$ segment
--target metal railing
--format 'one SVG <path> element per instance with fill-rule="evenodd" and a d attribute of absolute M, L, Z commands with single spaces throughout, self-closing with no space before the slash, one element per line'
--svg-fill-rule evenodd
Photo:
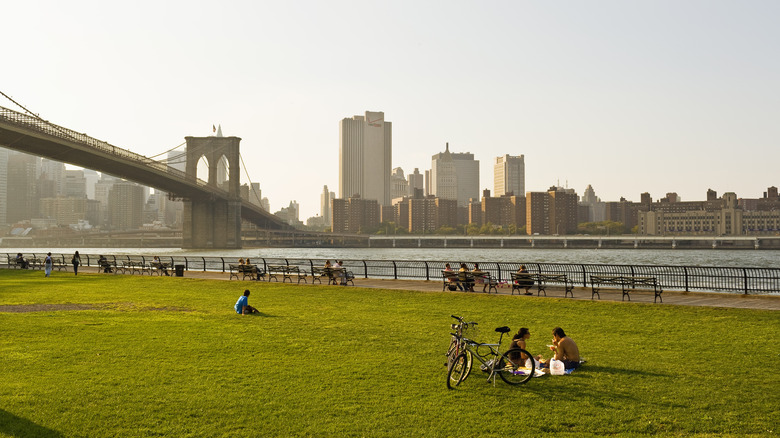
<path fill-rule="evenodd" d="M 480 269 L 491 274 L 501 282 L 511 283 L 511 273 L 516 272 L 522 263 L 530 273 L 566 274 L 570 282 L 583 287 L 589 287 L 590 275 L 613 276 L 655 276 L 665 290 L 692 291 L 769 295 L 780 294 L 780 268 L 720 267 L 637 265 L 573 264 L 520 262 L 479 262 Z M 344 266 L 359 278 L 427 280 L 442 281 L 442 271 L 448 262 L 456 271 L 461 262 L 451 261 L 369 260 L 354 260 L 344 259 Z M 187 271 L 229 272 L 229 265 L 238 263 L 234 258 L 189 256 L 161 256 L 161 260 L 173 266 L 182 264 Z M 269 265 L 280 265 L 295 266 L 308 272 L 314 267 L 324 266 L 325 259 L 258 258 L 251 261 L 265 268 Z M 135 261 L 150 263 L 154 256 L 134 255 L 105 255 L 109 260 L 117 263 Z M 98 255 L 81 254 L 82 267 L 97 267 Z M 26 258 L 44 258 L 45 253 L 35 254 L 24 254 Z M 68 262 L 72 254 L 52 255 Z M 5 253 L 9 262 L 15 258 L 15 254 Z M 475 263 L 467 262 L 467 267 L 472 270 Z"/>

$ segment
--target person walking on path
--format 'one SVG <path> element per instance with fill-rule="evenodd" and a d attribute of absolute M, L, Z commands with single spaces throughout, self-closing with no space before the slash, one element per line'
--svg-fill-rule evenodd
<path fill-rule="evenodd" d="M 49 277 L 52 271 L 53 263 L 53 261 L 51 257 L 51 252 L 48 252 L 44 262 L 45 272 L 45 277 Z"/>
<path fill-rule="evenodd" d="M 80 251 L 75 251 L 75 253 L 72 258 L 71 262 L 73 266 L 74 274 L 74 275 L 78 275 L 78 267 L 81 263 L 79 252 Z"/>

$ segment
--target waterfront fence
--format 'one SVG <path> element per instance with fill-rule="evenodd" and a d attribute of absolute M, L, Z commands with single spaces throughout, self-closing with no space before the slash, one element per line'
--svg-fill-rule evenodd
<path fill-rule="evenodd" d="M 480 269 L 490 274 L 503 284 L 511 283 L 511 273 L 516 272 L 521 265 L 525 265 L 529 273 L 566 274 L 570 282 L 583 287 L 590 287 L 590 275 L 609 276 L 647 276 L 656 277 L 664 290 L 693 291 L 750 294 L 780 294 L 780 268 L 720 267 L 684 266 L 630 265 L 540 263 L 519 261 L 515 262 L 479 262 Z M 442 272 L 448 262 L 455 271 L 459 269 L 460 261 L 365 260 L 354 260 L 344 259 L 344 266 L 358 278 L 399 279 L 442 281 Z M 170 267 L 183 264 L 185 271 L 229 272 L 229 265 L 238 263 L 235 259 L 220 257 L 182 256 L 160 256 L 161 261 L 170 263 Z M 323 267 L 326 259 L 256 258 L 251 262 L 266 269 L 270 265 L 282 265 L 293 266 L 310 273 L 313 267 Z M 104 255 L 118 264 L 131 261 L 149 263 L 153 260 L 153 256 L 133 255 Z M 98 255 L 81 254 L 82 267 L 97 267 Z M 46 253 L 36 254 L 25 254 L 25 258 L 44 258 Z M 72 254 L 52 255 L 68 262 Z M 469 270 L 473 269 L 474 262 L 465 262 Z M 8 260 L 15 258 L 15 254 L 6 253 Z"/>

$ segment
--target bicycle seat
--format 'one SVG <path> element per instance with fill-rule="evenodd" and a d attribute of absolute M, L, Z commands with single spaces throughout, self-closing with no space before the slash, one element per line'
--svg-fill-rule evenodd
<path fill-rule="evenodd" d="M 503 333 L 507 333 L 511 331 L 511 329 L 510 328 L 506 326 L 502 326 L 495 329 L 496 332 Z"/>

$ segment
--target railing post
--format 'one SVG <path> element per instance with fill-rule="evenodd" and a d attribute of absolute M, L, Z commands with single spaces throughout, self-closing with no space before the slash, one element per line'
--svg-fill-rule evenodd
<path fill-rule="evenodd" d="M 429 275 L 429 268 L 427 260 L 425 263 L 424 261 L 425 267 L 425 271 L 426 281 L 428 281 L 430 280 Z"/>
<path fill-rule="evenodd" d="M 743 272 L 744 286 L 744 294 L 747 295 L 748 295 L 748 283 L 747 270 L 746 268 L 742 268 Z"/>
<path fill-rule="evenodd" d="M 205 257 L 201 257 L 201 258 L 203 262 L 203 271 L 206 272 L 206 262 Z"/>
<path fill-rule="evenodd" d="M 689 278 L 688 273 L 687 266 L 685 266 L 683 267 L 684 271 L 684 275 L 685 291 L 688 292 L 689 292 Z"/>
<path fill-rule="evenodd" d="M 398 280 L 397 273 L 397 266 L 395 261 L 393 261 L 394 277 L 394 279 Z"/>
<path fill-rule="evenodd" d="M 587 288 L 587 281 L 585 265 L 581 265 L 583 278 L 583 287 L 586 288 Z"/>
<path fill-rule="evenodd" d="M 364 268 L 364 278 L 368 279 L 369 277 L 368 278 L 367 264 L 365 260 L 362 260 L 362 261 Z"/>

